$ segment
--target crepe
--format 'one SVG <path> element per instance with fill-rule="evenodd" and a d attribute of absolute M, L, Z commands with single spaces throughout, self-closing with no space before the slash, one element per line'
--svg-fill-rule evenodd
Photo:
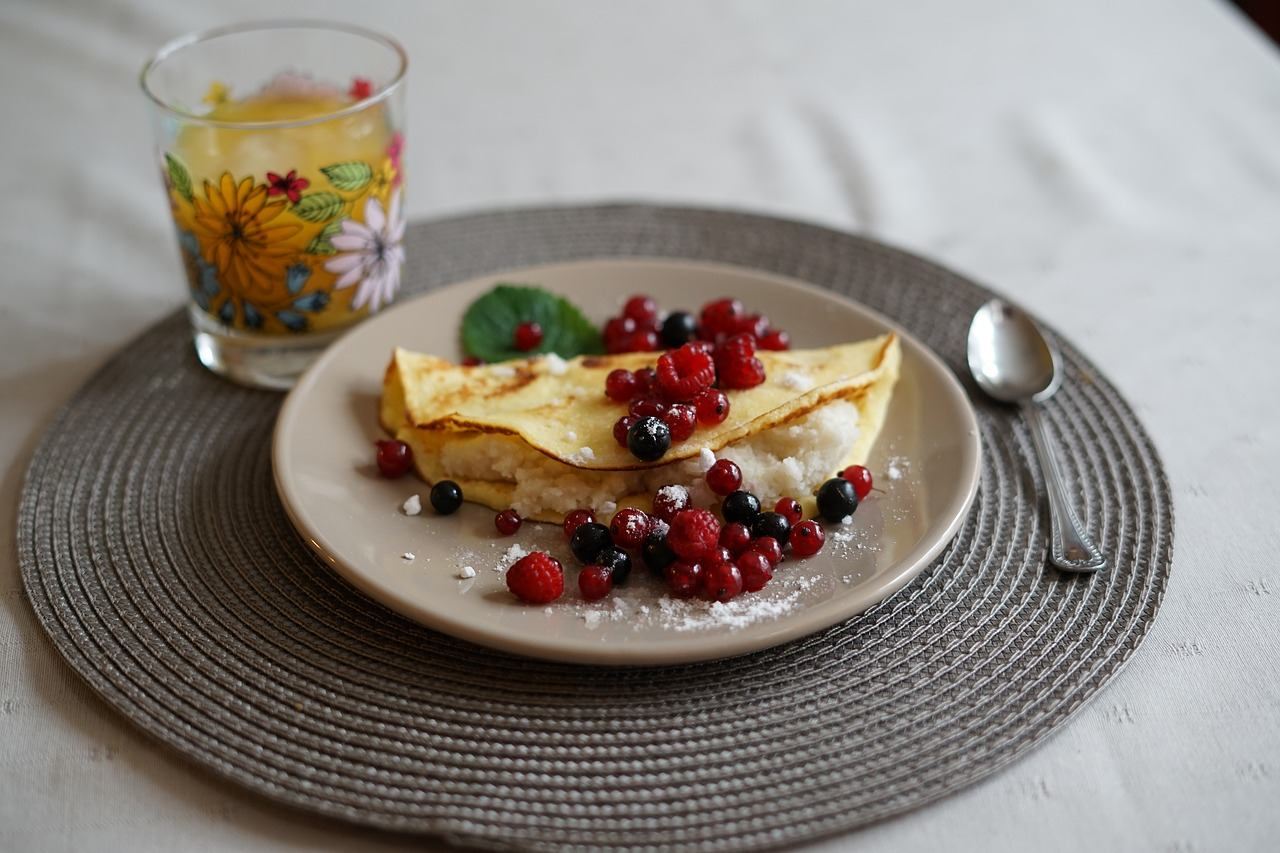
<path fill-rule="evenodd" d="M 789 429 L 803 442 L 805 425 L 817 425 L 830 453 L 810 464 L 825 471 L 799 472 L 787 482 L 809 495 L 841 465 L 863 463 L 881 427 L 898 373 L 900 353 L 897 337 L 891 334 L 859 342 L 818 349 L 757 353 L 766 368 L 766 381 L 755 388 L 727 392 L 731 404 L 728 418 L 718 426 L 699 426 L 691 439 L 675 443 L 661 459 L 644 463 L 615 442 L 612 427 L 627 408 L 603 395 L 605 376 L 615 368 L 637 369 L 654 364 L 655 353 L 588 356 L 565 361 L 554 355 L 492 365 L 461 366 L 437 357 L 396 349 L 385 374 L 380 416 L 384 429 L 412 446 L 416 470 L 428 483 L 451 478 L 460 484 L 466 498 L 500 510 L 514 505 L 527 518 L 557 522 L 570 509 L 588 505 L 606 518 L 618 505 L 647 507 L 653 483 L 695 483 L 707 450 L 734 459 L 734 452 L 761 458 L 758 480 L 769 480 L 769 460 L 792 462 L 810 449 L 799 447 L 788 457 L 779 430 Z M 848 429 L 835 436 L 822 417 L 824 408 L 847 413 Z M 760 444 L 784 449 L 763 456 L 750 449 Z"/>

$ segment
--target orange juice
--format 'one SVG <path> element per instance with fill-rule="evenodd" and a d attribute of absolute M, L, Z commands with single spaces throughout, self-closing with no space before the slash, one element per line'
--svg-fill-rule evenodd
<path fill-rule="evenodd" d="M 195 304 L 223 327 L 234 332 L 279 335 L 336 330 L 387 304 L 398 290 L 404 227 L 401 199 L 400 138 L 381 102 L 355 108 L 355 99 L 305 78 L 282 76 L 252 96 L 233 100 L 213 86 L 214 106 L 200 121 L 181 126 L 164 156 L 165 179 L 188 280 Z"/>

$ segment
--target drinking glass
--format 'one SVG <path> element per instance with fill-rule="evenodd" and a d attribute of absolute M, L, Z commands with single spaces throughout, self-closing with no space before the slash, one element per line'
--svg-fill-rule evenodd
<path fill-rule="evenodd" d="M 403 151 L 405 51 L 391 38 L 351 25 L 308 21 L 274 21 L 226 27 L 179 38 L 162 48 L 143 68 L 140 84 L 151 102 L 157 160 L 165 186 L 190 293 L 189 309 L 197 357 L 208 369 L 242 383 L 267 388 L 288 388 L 316 355 L 347 328 L 390 303 L 398 291 L 403 260 Z"/>

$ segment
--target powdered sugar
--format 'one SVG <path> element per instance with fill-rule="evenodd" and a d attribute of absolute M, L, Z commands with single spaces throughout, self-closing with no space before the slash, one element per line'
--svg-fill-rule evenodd
<path fill-rule="evenodd" d="M 414 494 L 404 501 L 402 508 L 403 513 L 408 516 L 416 516 L 421 513 L 422 507 L 420 496 L 418 494 Z"/>
<path fill-rule="evenodd" d="M 476 572 L 473 566 L 467 565 L 458 570 L 457 577 L 460 579 L 470 579 L 476 577 Z"/>
<path fill-rule="evenodd" d="M 716 461 L 715 453 L 707 447 L 702 447 L 699 452 L 699 458 L 698 463 L 701 470 L 704 473 L 712 467 Z"/>
<path fill-rule="evenodd" d="M 811 377 L 804 373 L 794 370 L 784 372 L 779 379 L 780 384 L 785 388 L 801 392 L 809 390 L 814 386 L 814 382 Z"/>
<path fill-rule="evenodd" d="M 689 491 L 685 486 L 676 484 L 670 484 L 662 487 L 658 489 L 655 496 L 665 501 L 668 501 L 678 505 L 683 505 L 689 503 Z"/>
<path fill-rule="evenodd" d="M 401 559 L 407 561 L 413 561 L 415 558 L 415 553 L 405 551 L 401 556 Z"/>
<path fill-rule="evenodd" d="M 562 357 L 553 352 L 547 354 L 544 358 L 544 362 L 548 373 L 555 376 L 559 376 L 565 374 L 568 369 L 568 364 Z"/>
<path fill-rule="evenodd" d="M 510 378 L 516 376 L 516 369 L 510 365 L 500 364 L 491 367 L 490 370 L 491 375 L 501 378 Z"/>
<path fill-rule="evenodd" d="M 764 592 L 742 595 L 728 602 L 708 602 L 692 599 L 675 599 L 665 596 L 658 602 L 659 614 L 663 627 L 678 631 L 691 631 L 724 628 L 738 630 L 763 621 L 775 620 L 791 612 L 806 592 L 812 589 L 818 580 L 815 576 L 788 581 L 776 581 Z"/>

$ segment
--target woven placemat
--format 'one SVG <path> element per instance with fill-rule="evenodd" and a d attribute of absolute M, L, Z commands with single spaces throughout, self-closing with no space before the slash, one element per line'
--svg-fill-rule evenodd
<path fill-rule="evenodd" d="M 268 445 L 281 397 L 224 383 L 195 363 L 185 314 L 176 314 L 149 330 L 103 367 L 61 412 L 34 456 L 19 508 L 19 557 L 31 604 L 58 649 L 95 690 L 142 729 L 211 769 L 275 800 L 368 825 L 437 834 L 461 843 L 495 847 L 769 847 L 850 829 L 920 805 L 990 774 L 1046 737 L 1115 674 L 1148 631 L 1167 583 L 1173 536 L 1170 492 L 1156 452 L 1129 407 L 1097 370 L 1062 340 L 1067 382 L 1048 407 L 1076 505 L 1115 566 L 1098 576 L 1065 577 L 1045 567 L 1046 520 L 1037 508 L 1038 472 L 1029 467 L 1029 438 L 1009 411 L 977 402 L 984 447 L 981 491 L 960 533 L 932 567 L 901 592 L 856 619 L 780 648 L 720 662 L 661 669 L 590 668 L 513 658 L 431 632 L 362 597 L 315 558 L 290 527 L 273 488 Z M 968 317 L 990 291 L 927 261 L 858 237 L 805 224 L 737 213 L 638 206 L 602 206 L 483 214 L 417 225 L 409 231 L 408 293 L 524 264 L 606 256 L 658 256 L 728 262 L 788 275 L 846 293 L 899 322 L 960 370 Z"/>

